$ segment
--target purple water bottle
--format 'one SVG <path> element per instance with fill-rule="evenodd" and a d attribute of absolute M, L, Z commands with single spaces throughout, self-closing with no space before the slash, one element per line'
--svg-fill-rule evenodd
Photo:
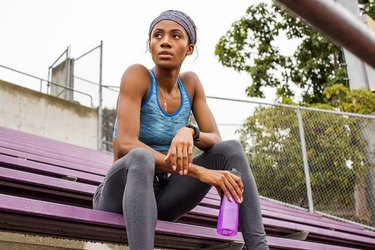
<path fill-rule="evenodd" d="M 232 201 L 229 201 L 227 197 L 223 194 L 221 201 L 220 211 L 219 214 L 217 226 L 217 232 L 222 235 L 225 236 L 233 236 L 237 234 L 238 230 L 239 205 L 235 200 L 231 194 Z M 236 169 L 232 169 L 232 173 L 240 177 L 241 177 L 241 175 Z"/>

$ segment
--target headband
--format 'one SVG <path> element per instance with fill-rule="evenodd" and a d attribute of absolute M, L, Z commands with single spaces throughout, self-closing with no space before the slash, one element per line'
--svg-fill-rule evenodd
<path fill-rule="evenodd" d="M 190 41 L 194 44 L 196 43 L 196 35 L 195 26 L 192 20 L 189 18 L 183 13 L 179 11 L 173 10 L 167 10 L 169 11 L 162 12 L 158 17 L 154 19 L 150 26 L 149 31 L 149 38 L 151 35 L 152 30 L 157 23 L 164 20 L 171 20 L 177 23 L 183 27 L 186 31 L 189 37 Z"/>

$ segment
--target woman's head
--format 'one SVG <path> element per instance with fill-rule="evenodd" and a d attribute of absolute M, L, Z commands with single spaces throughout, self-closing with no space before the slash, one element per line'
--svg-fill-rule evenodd
<path fill-rule="evenodd" d="M 164 20 L 170 20 L 175 22 L 182 26 L 188 35 L 189 39 L 189 44 L 191 44 L 195 45 L 197 41 L 197 37 L 196 26 L 194 22 L 188 15 L 183 12 L 175 10 L 168 10 L 163 12 L 158 16 L 158 17 L 154 19 L 150 26 L 149 31 L 149 40 L 151 40 L 151 35 L 154 28 L 156 24 Z"/>
<path fill-rule="evenodd" d="M 182 12 L 174 10 L 169 10 L 161 13 L 151 24 L 149 30 L 149 34 L 148 49 L 151 54 L 153 61 L 160 67 L 172 69 L 181 66 L 186 57 L 193 54 L 197 38 L 195 25 L 191 18 Z"/>

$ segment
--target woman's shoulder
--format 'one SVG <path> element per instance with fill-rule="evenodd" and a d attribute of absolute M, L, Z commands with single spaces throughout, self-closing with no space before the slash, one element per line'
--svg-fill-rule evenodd
<path fill-rule="evenodd" d="M 197 94 L 198 94 L 203 91 L 203 87 L 198 76 L 195 72 L 191 71 L 187 71 L 180 74 L 180 79 L 188 93 L 190 98 L 190 100 L 194 101 L 196 93 Z"/>
<path fill-rule="evenodd" d="M 195 72 L 191 71 L 188 71 L 180 73 L 180 77 L 181 81 L 186 82 L 194 82 L 199 81 L 199 77 L 198 76 Z"/>
<path fill-rule="evenodd" d="M 140 64 L 133 64 L 129 66 L 128 66 L 124 73 L 123 72 L 123 76 L 134 75 L 140 76 L 144 75 L 147 76 L 149 75 L 149 71 L 144 65 Z"/>
<path fill-rule="evenodd" d="M 196 86 L 200 86 L 201 84 L 200 80 L 198 76 L 195 72 L 192 71 L 189 71 L 181 73 L 179 77 L 181 81 L 185 87 L 192 90 L 195 89 Z"/>
<path fill-rule="evenodd" d="M 140 64 L 132 64 L 134 65 L 130 65 L 124 72 L 122 76 L 121 83 L 124 84 L 124 83 L 129 84 L 133 84 L 138 85 L 146 82 L 150 79 L 149 72 L 149 71 L 144 65 Z"/>

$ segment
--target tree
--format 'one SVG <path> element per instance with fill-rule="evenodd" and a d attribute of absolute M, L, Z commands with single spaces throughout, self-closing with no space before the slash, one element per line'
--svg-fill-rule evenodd
<path fill-rule="evenodd" d="M 375 93 L 367 90 L 362 89 L 356 90 L 350 90 L 341 84 L 337 84 L 327 89 L 324 92 L 325 98 L 330 105 L 337 108 L 341 111 L 362 114 L 375 114 Z"/>
<path fill-rule="evenodd" d="M 279 97 L 295 98 L 296 92 L 302 92 L 302 103 L 325 103 L 324 90 L 332 85 L 345 82 L 345 70 L 342 66 L 343 54 L 340 48 L 328 41 L 298 18 L 281 9 L 278 5 L 269 2 L 252 5 L 248 8 L 244 17 L 233 23 L 229 31 L 221 38 L 216 46 L 215 53 L 222 64 L 241 72 L 250 73 L 251 81 L 246 91 L 248 96 L 255 97 L 264 97 L 264 91 L 265 87 L 275 88 Z M 373 17 L 375 16 L 375 6 L 374 1 L 360 1 L 361 10 Z M 293 44 L 292 41 L 299 41 L 299 45 L 290 57 L 281 51 L 281 43 Z"/>
<path fill-rule="evenodd" d="M 354 221 L 353 212 L 346 212 L 355 210 L 354 189 L 359 185 L 363 185 L 366 171 L 372 168 L 367 156 L 367 142 L 363 136 L 363 127 L 366 122 L 372 121 L 349 116 L 338 115 L 310 110 L 301 110 L 311 181 L 313 191 L 314 207 L 320 211 L 326 211 L 335 205 L 336 213 L 347 213 L 343 216 Z M 240 130 L 240 140 L 244 147 L 261 195 L 271 198 L 307 208 L 308 204 L 306 190 L 298 120 L 296 110 L 285 106 L 265 107 L 257 107 L 252 116 L 248 117 Z M 351 91 L 342 85 L 335 85 L 326 89 L 324 93 L 324 98 L 330 101 L 330 104 L 312 104 L 307 106 L 316 108 L 333 109 L 350 112 L 354 110 L 363 114 L 370 114 L 375 112 L 375 94 L 369 91 L 359 90 Z M 293 103 L 289 99 L 289 104 Z"/>

